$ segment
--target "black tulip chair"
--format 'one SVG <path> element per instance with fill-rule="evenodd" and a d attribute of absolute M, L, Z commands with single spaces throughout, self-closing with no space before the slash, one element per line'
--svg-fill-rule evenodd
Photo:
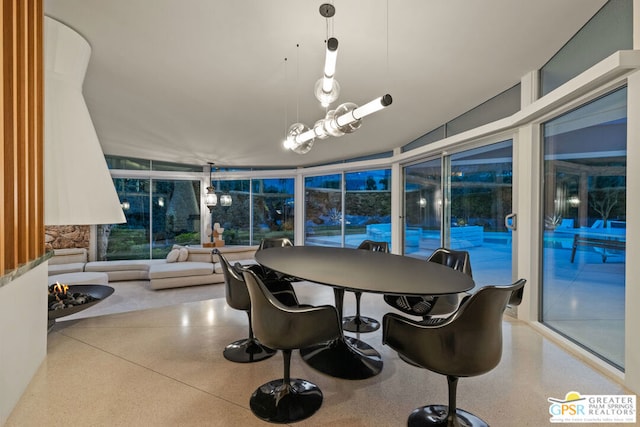
<path fill-rule="evenodd" d="M 361 315 L 361 300 L 362 292 L 358 291 L 354 292 L 356 300 L 356 316 L 343 316 L 343 330 L 351 332 L 362 333 L 372 332 L 380 328 L 380 323 L 375 319 Z M 387 242 L 381 241 L 364 240 L 358 247 L 357 249 L 383 252 L 388 252 L 389 250 Z"/>
<path fill-rule="evenodd" d="M 322 392 L 315 384 L 303 379 L 290 377 L 290 367 L 292 350 L 337 339 L 341 333 L 339 316 L 335 307 L 328 305 L 313 307 L 287 307 L 275 298 L 256 274 L 249 270 L 245 270 L 244 277 L 251 299 L 251 310 L 257 338 L 269 347 L 282 350 L 284 361 L 284 369 L 283 378 L 273 380 L 262 385 L 255 390 L 250 399 L 251 410 L 258 418 L 275 423 L 289 423 L 302 420 L 312 415 L 320 408 L 323 398 Z"/>
<path fill-rule="evenodd" d="M 292 241 L 286 237 L 278 237 L 276 238 L 263 238 L 258 247 L 257 251 L 265 250 L 271 248 L 294 246 Z M 267 268 L 263 266 L 259 266 L 263 271 L 254 270 L 260 278 L 263 278 L 277 280 L 285 280 L 291 282 L 300 281 L 297 278 L 285 275 Z"/>
<path fill-rule="evenodd" d="M 431 405 L 415 409 L 408 418 L 408 427 L 429 426 L 489 426 L 486 422 L 473 414 L 458 408 L 456 403 L 458 378 L 476 376 L 489 372 L 498 365 L 502 354 L 502 323 L 504 311 L 508 304 L 515 305 L 521 303 L 524 286 L 527 280 L 521 279 L 508 286 L 488 286 L 467 297 L 456 311 L 448 317 L 437 321 L 434 317 L 428 322 L 411 320 L 394 313 L 387 313 L 383 319 L 383 343 L 391 347 L 415 365 L 446 376 L 448 381 L 448 405 Z"/>
<path fill-rule="evenodd" d="M 262 239 L 258 247 L 258 250 L 262 250 L 275 247 L 282 247 L 293 246 L 293 244 L 289 238 L 283 237 L 276 238 L 266 238 Z"/>
<path fill-rule="evenodd" d="M 425 318 L 436 315 L 448 314 L 456 310 L 459 299 L 457 293 L 452 295 L 434 296 L 410 296 L 384 295 L 384 300 L 391 306 L 406 314 L 424 317 Z M 466 251 L 460 251 L 443 248 L 438 248 L 428 257 L 427 262 L 435 262 L 457 270 L 466 274 L 472 277 L 472 272 L 469 253 Z"/>
<path fill-rule="evenodd" d="M 227 304 L 234 309 L 245 311 L 247 313 L 249 322 L 249 337 L 235 341 L 226 346 L 223 352 L 224 357 L 228 360 L 240 363 L 245 363 L 261 361 L 274 355 L 276 351 L 261 344 L 254 336 L 251 312 L 251 302 L 248 290 L 242 274 L 232 267 L 226 258 L 215 248 L 214 253 L 218 256 L 225 279 L 225 291 Z"/>

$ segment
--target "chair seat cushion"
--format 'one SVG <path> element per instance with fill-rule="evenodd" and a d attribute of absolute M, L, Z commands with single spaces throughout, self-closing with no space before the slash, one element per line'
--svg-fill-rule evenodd
<path fill-rule="evenodd" d="M 424 296 L 401 296 L 385 295 L 384 300 L 393 307 L 407 314 L 419 316 L 423 316 L 430 312 L 433 306 L 433 298 Z"/>

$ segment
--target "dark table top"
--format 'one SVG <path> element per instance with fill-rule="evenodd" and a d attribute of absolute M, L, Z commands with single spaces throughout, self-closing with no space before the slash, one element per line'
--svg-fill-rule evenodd
<path fill-rule="evenodd" d="M 257 262 L 273 270 L 313 282 L 340 287 L 353 291 L 405 295 L 439 295 L 464 292 L 474 287 L 474 280 L 467 275 L 451 268 L 433 262 L 387 253 L 356 249 L 314 246 L 296 246 L 292 247 L 270 248 L 256 252 L 255 257 Z"/>

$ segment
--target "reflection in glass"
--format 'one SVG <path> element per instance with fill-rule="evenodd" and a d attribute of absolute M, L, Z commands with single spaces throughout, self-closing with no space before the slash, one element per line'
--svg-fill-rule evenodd
<path fill-rule="evenodd" d="M 200 245 L 200 181 L 170 180 L 152 180 L 152 206 L 152 258 L 164 258 L 172 248 L 173 244 L 186 245 Z"/>
<path fill-rule="evenodd" d="M 189 245 L 200 244 L 200 181 L 158 180 L 123 178 L 114 178 L 113 182 L 119 197 L 127 222 L 123 224 L 101 225 L 97 236 L 98 252 L 97 259 L 103 260 L 164 258 L 174 244 Z"/>
<path fill-rule="evenodd" d="M 624 370 L 625 290 L 626 192 L 626 97 L 627 89 L 623 88 L 544 124 L 544 172 L 542 237 L 543 243 L 543 265 L 542 322 L 616 366 Z"/>
<path fill-rule="evenodd" d="M 451 155 L 451 166 L 450 181 L 451 189 L 449 241 L 445 245 L 453 249 L 465 250 L 470 253 L 474 279 L 477 285 L 512 283 L 512 232 L 505 227 L 505 217 L 512 212 L 512 140 L 505 141 Z"/>
<path fill-rule="evenodd" d="M 326 246 L 342 246 L 342 174 L 329 175 L 309 177 L 305 177 L 305 245 Z"/>
<path fill-rule="evenodd" d="M 345 247 L 357 247 L 363 240 L 386 241 L 391 251 L 390 229 L 391 217 L 391 193 L 390 189 L 391 179 L 391 169 L 354 172 L 345 174 L 345 221 L 344 225 L 345 239 Z M 388 228 L 389 233 L 379 234 L 379 230 L 385 230 Z"/>
<path fill-rule="evenodd" d="M 253 199 L 253 236 L 252 240 L 256 245 L 264 238 L 286 237 L 294 242 L 294 184 L 295 180 L 292 178 L 276 179 L 252 179 L 252 185 L 253 191 L 252 195 Z"/>
<path fill-rule="evenodd" d="M 139 259 L 150 259 L 150 214 L 149 210 L 150 190 L 150 179 L 142 179 L 115 178 L 113 181 L 126 217 L 126 223 L 111 225 L 103 225 L 99 227 L 98 240 L 98 260 Z"/>
<path fill-rule="evenodd" d="M 226 245 L 248 245 L 252 244 L 251 237 L 251 209 L 250 186 L 250 180 L 227 180 L 213 182 L 217 192 L 231 195 L 232 202 L 230 206 L 223 206 L 220 203 L 214 207 L 208 221 L 207 230 L 211 230 L 211 222 L 215 223 L 219 223 L 221 228 L 224 228 L 223 239 Z"/>
<path fill-rule="evenodd" d="M 404 255 L 425 258 L 441 245 L 441 229 L 443 210 L 443 200 L 441 180 L 442 171 L 440 158 L 405 167 L 404 172 L 405 191 L 404 212 L 405 221 L 404 244 Z"/>

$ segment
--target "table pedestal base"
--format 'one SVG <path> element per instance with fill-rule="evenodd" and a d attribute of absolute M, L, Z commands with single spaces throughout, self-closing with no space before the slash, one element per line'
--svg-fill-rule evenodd
<path fill-rule="evenodd" d="M 383 366 L 383 362 L 381 356 L 375 349 L 364 342 L 352 337 L 346 337 L 327 343 L 312 346 L 300 350 L 301 357 L 313 368 L 328 375 L 339 378 L 353 380 L 364 379 L 372 377 L 380 373 Z"/>
<path fill-rule="evenodd" d="M 343 329 L 350 332 L 361 333 L 366 333 L 375 331 L 380 328 L 380 323 L 375 319 L 369 317 L 361 316 L 355 315 L 357 316 L 348 316 L 343 318 Z"/>

